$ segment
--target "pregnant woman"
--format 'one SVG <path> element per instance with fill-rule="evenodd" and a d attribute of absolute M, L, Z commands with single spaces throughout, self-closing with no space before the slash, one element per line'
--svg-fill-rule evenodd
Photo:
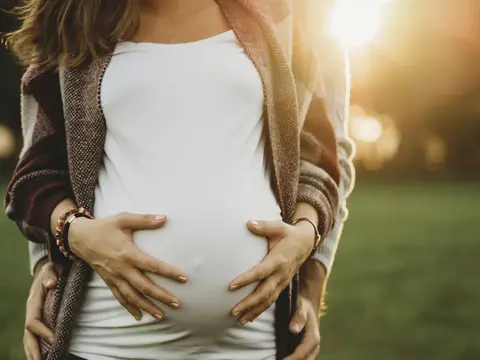
<path fill-rule="evenodd" d="M 289 332 L 289 322 L 297 301 L 298 272 L 333 226 L 338 204 L 339 170 L 335 134 L 323 106 L 321 82 L 307 15 L 311 10 L 306 1 L 212 0 L 113 1 L 29 0 L 23 8 L 24 24 L 9 40 L 17 54 L 29 67 L 22 84 L 25 147 L 7 193 L 7 212 L 30 241 L 48 244 L 50 259 L 63 267 L 59 283 L 46 300 L 44 320 L 57 334 L 52 345 L 42 347 L 49 359 L 81 358 L 91 360 L 129 359 L 268 360 L 285 358 L 294 349 L 297 339 Z"/>

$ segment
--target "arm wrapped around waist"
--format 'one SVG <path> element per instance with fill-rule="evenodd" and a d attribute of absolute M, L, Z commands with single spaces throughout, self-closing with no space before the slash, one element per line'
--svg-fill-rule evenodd
<path fill-rule="evenodd" d="M 24 236 L 31 241 L 48 246 L 50 255 L 53 261 L 64 261 L 63 257 L 56 246 L 50 231 L 50 217 L 57 204 L 66 198 L 73 198 L 69 177 L 63 113 L 58 74 L 50 70 L 34 82 L 22 87 L 22 125 L 24 146 L 6 193 L 5 204 L 7 216 L 16 223 Z M 35 91 L 36 83 L 42 79 L 42 91 Z M 46 104 L 40 108 L 39 103 Z"/>

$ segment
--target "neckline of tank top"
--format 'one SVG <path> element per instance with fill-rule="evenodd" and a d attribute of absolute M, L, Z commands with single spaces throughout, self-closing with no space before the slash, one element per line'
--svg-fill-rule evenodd
<path fill-rule="evenodd" d="M 236 35 L 232 29 L 210 37 L 198 40 L 180 43 L 163 43 L 147 42 L 143 42 L 125 41 L 121 40 L 117 43 L 117 47 L 125 48 L 132 48 L 130 47 L 149 49 L 174 48 L 180 48 L 193 46 L 202 45 L 213 42 L 230 41 L 234 38 L 236 41 Z"/>

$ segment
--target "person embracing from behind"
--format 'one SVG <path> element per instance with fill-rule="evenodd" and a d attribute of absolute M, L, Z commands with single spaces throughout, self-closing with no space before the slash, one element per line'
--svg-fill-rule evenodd
<path fill-rule="evenodd" d="M 331 268 L 345 212 L 345 199 L 352 181 L 351 146 L 345 125 L 348 103 L 347 63 L 344 54 L 315 28 L 320 2 L 308 0 L 259 1 L 255 0 L 162 0 L 85 1 L 27 0 L 21 10 L 24 20 L 22 27 L 7 38 L 17 55 L 29 67 L 22 80 L 22 120 L 25 145 L 6 194 L 6 211 L 30 241 L 32 266 L 35 276 L 27 306 L 25 345 L 28 359 L 183 359 L 211 360 L 216 359 L 314 359 L 319 349 L 318 317 L 327 273 Z M 43 338 L 41 353 L 35 336 Z"/>

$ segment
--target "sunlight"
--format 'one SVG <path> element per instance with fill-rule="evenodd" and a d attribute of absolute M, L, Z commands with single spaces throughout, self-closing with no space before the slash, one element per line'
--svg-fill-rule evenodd
<path fill-rule="evenodd" d="M 364 45 L 370 42 L 374 39 L 378 32 L 382 22 L 382 6 L 386 3 L 393 0 L 336 0 L 336 4 L 333 13 L 330 26 L 333 34 L 346 44 L 350 46 L 359 46 Z"/>
<path fill-rule="evenodd" d="M 352 135 L 356 140 L 367 143 L 375 143 L 380 139 L 383 134 L 383 127 L 380 121 L 373 117 L 355 117 L 351 119 L 351 127 Z"/>

